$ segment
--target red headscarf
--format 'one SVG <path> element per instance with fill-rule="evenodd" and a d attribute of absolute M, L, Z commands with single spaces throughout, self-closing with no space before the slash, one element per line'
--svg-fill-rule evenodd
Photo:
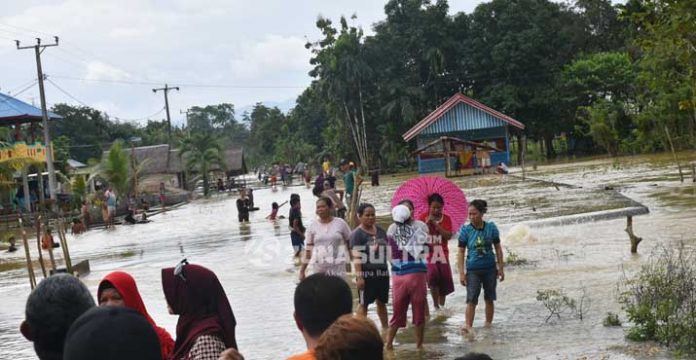
<path fill-rule="evenodd" d="M 215 274 L 206 268 L 196 264 L 183 265 L 181 275 L 174 275 L 174 268 L 168 268 L 162 269 L 162 281 L 164 294 L 168 304 L 174 313 L 179 315 L 176 332 L 176 340 L 174 352 L 171 359 L 179 359 L 187 356 L 198 337 L 204 335 L 216 335 L 223 340 L 227 348 L 237 348 L 235 333 L 236 321 L 224 290 Z"/>
<path fill-rule="evenodd" d="M 118 291 L 127 307 L 135 310 L 146 318 L 157 334 L 159 339 L 162 357 L 164 359 L 168 358 L 171 354 L 174 348 L 174 341 L 170 335 L 165 329 L 158 327 L 149 315 L 147 311 L 137 288 L 135 281 L 132 276 L 125 272 L 117 271 L 106 275 L 99 285 L 98 290 L 97 299 L 99 299 L 103 290 L 112 287 Z"/>

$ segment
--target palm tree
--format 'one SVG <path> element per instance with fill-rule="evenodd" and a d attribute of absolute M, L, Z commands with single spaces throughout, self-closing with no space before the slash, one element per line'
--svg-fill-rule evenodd
<path fill-rule="evenodd" d="M 213 165 L 217 165 L 223 170 L 225 166 L 222 157 L 222 147 L 216 138 L 210 134 L 194 133 L 196 134 L 188 134 L 181 142 L 179 148 L 179 155 L 184 161 L 185 167 L 188 172 L 193 172 L 198 174 L 203 177 L 204 191 L 204 195 L 208 197 L 209 191 L 209 170 Z"/>
<path fill-rule="evenodd" d="M 105 154 L 99 165 L 98 173 L 107 180 L 116 192 L 117 196 L 125 196 L 129 190 L 131 177 L 129 156 L 124 152 L 122 141 L 115 141 L 112 145 L 108 153 Z"/>

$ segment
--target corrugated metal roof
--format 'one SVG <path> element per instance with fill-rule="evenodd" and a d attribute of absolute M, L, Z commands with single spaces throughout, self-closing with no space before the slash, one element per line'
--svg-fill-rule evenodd
<path fill-rule="evenodd" d="M 463 103 L 459 103 L 441 116 L 438 120 L 422 130 L 419 135 L 436 134 L 442 134 L 454 132 L 499 127 L 504 127 L 507 123 L 489 114 L 478 109 L 473 108 Z"/>
<path fill-rule="evenodd" d="M 499 127 L 508 124 L 523 130 L 526 127 L 520 122 L 460 93 L 457 93 L 401 136 L 405 139 L 404 140 L 409 141 L 430 127 L 431 125 L 440 123 L 442 119 L 449 119 L 449 123 L 442 125 L 437 125 L 444 129 L 451 129 L 436 133 L 445 133 L 450 131 L 467 130 L 472 130 L 493 127 Z M 475 124 L 466 124 L 470 121 L 475 121 Z"/>
<path fill-rule="evenodd" d="M 0 93 L 0 124 L 7 122 L 13 122 L 20 121 L 18 122 L 42 121 L 42 110 L 11 96 Z M 48 113 L 49 119 L 62 119 L 62 117 L 50 111 Z"/>

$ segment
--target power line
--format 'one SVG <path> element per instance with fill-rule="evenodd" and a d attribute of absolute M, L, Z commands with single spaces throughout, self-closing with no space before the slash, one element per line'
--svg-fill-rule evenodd
<path fill-rule="evenodd" d="M 54 82 L 51 80 L 47 78 L 46 81 L 48 81 L 50 83 L 61 92 L 67 96 L 74 100 L 80 104 L 86 107 L 90 107 L 87 104 L 81 101 L 63 89 Z"/>
<path fill-rule="evenodd" d="M 25 89 L 18 93 L 20 93 L 35 85 L 36 84 L 38 80 L 36 79 L 32 79 L 32 80 L 9 91 L 8 90 L 8 94 L 18 95 L 20 94 L 14 93 L 19 89 Z M 24 88 L 27 87 L 29 88 Z"/>
<path fill-rule="evenodd" d="M 181 83 L 177 82 L 176 84 L 181 87 L 200 88 L 226 88 L 249 89 L 281 89 L 286 88 L 290 89 L 299 88 L 306 88 L 306 86 L 267 85 L 248 85 L 226 84 L 212 84 L 190 83 Z M 68 80 L 81 81 L 96 82 L 109 83 L 148 86 L 159 85 L 163 82 L 144 81 L 122 80 L 96 79 L 83 78 L 61 75 L 52 75 L 52 77 Z"/>
<path fill-rule="evenodd" d="M 88 107 L 92 107 L 74 96 L 66 90 L 61 87 L 53 81 L 47 78 L 46 80 L 50 83 L 61 92 L 70 98 L 77 102 L 83 106 Z M 137 122 L 143 120 L 149 119 L 163 112 L 166 109 L 163 107 L 154 113 L 143 117 L 132 119 L 127 118 L 123 118 L 116 116 L 113 117 L 120 121 L 133 122 Z"/>

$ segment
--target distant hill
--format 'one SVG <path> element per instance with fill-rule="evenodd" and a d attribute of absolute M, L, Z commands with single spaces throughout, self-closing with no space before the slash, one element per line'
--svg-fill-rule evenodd
<path fill-rule="evenodd" d="M 275 101 L 261 101 L 262 104 L 270 108 L 277 107 L 286 115 L 291 109 L 295 107 L 296 104 L 295 99 L 289 99 L 281 102 Z M 247 112 L 251 113 L 255 105 L 254 104 L 250 105 L 242 106 L 235 108 L 235 112 L 237 116 L 241 118 L 241 115 Z"/>

